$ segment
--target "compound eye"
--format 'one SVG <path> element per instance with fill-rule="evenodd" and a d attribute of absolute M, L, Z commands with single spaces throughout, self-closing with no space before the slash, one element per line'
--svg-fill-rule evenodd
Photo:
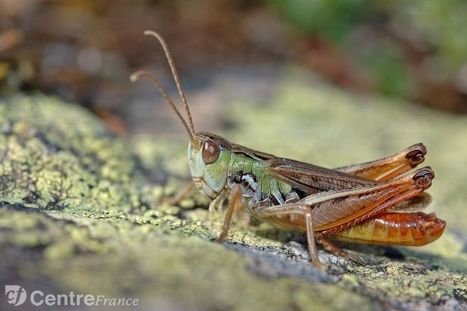
<path fill-rule="evenodd" d="M 215 162 L 216 162 L 220 155 L 220 146 L 212 140 L 208 138 L 204 141 L 203 145 L 202 154 L 203 160 L 205 164 L 211 164 Z"/>

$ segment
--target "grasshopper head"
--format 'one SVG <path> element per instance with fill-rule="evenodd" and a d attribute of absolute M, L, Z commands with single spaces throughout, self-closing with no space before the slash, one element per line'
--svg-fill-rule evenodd
<path fill-rule="evenodd" d="M 216 198 L 226 186 L 231 154 L 230 150 L 222 139 L 210 133 L 196 133 L 193 140 L 190 143 L 188 147 L 188 162 L 193 180 L 198 190 L 208 197 L 212 199 Z"/>
<path fill-rule="evenodd" d="M 173 101 L 164 89 L 159 81 L 152 75 L 145 70 L 138 71 L 131 75 L 130 80 L 135 82 L 141 78 L 145 78 L 151 82 L 171 107 L 180 120 L 187 132 L 190 139 L 190 143 L 188 149 L 188 160 L 191 173 L 194 183 L 201 192 L 213 200 L 225 187 L 226 183 L 230 158 L 230 154 L 227 142 L 221 138 L 209 133 L 196 133 L 194 128 L 190 110 L 175 67 L 173 59 L 165 41 L 158 33 L 151 31 L 145 31 L 144 34 L 155 37 L 161 45 L 164 51 L 181 100 L 182 101 L 187 119 L 185 119 Z"/>

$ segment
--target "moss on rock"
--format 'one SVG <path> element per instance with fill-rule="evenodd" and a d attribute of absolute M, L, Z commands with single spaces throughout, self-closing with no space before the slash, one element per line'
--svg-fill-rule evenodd
<path fill-rule="evenodd" d="M 0 100 L 0 202 L 0 280 L 5 284 L 19 284 L 26 288 L 58 293 L 70 291 L 115 296 L 139 297 L 144 306 L 163 309 L 302 310 L 312 309 L 347 310 L 355 306 L 362 310 L 438 307 L 460 309 L 465 307 L 467 260 L 459 235 L 466 233 L 458 223 L 430 248 L 419 250 L 401 249 L 396 260 L 385 247 L 357 247 L 369 265 L 359 266 L 321 251 L 319 256 L 332 266 L 326 274 L 311 267 L 300 235 L 276 230 L 266 224 L 248 227 L 235 226 L 227 242 L 222 245 L 212 242 L 220 230 L 220 221 L 207 216 L 206 200 L 197 194 L 176 207 L 161 203 L 161 197 L 177 190 L 184 182 L 171 176 L 184 173 L 185 144 L 176 144 L 146 136 L 134 137 L 131 145 L 109 134 L 99 120 L 75 105 L 67 104 L 56 98 L 39 95 L 29 96 L 21 95 Z M 292 150 L 290 156 L 335 166 L 346 160 L 363 160 L 397 150 L 410 140 L 435 141 L 441 134 L 429 131 L 426 137 L 418 137 L 416 130 L 404 135 L 403 122 L 389 130 L 381 126 L 379 116 L 406 118 L 411 113 L 417 128 L 426 129 L 429 122 L 444 122 L 443 126 L 463 126 L 460 121 L 448 122 L 450 118 L 387 103 L 366 106 L 354 98 L 333 89 L 322 88 L 311 90 L 306 86 L 286 81 L 278 92 L 282 94 L 265 110 L 241 104 L 232 109 L 234 117 L 241 115 L 239 128 L 227 135 L 243 143 L 269 152 L 279 148 L 278 153 Z M 371 136 L 356 148 L 346 139 L 344 144 L 337 144 L 337 137 L 355 127 L 353 115 L 364 107 L 362 127 L 356 129 L 355 138 L 376 125 L 375 133 L 381 133 L 380 140 Z M 436 191 L 447 218 L 459 208 L 446 186 Z M 434 146 L 433 166 L 442 168 L 442 175 L 449 173 Z M 269 122 L 296 125 L 280 128 L 280 135 L 273 135 Z M 320 118 L 337 121 L 339 125 L 326 132 L 327 126 Z M 261 133 L 275 140 L 255 139 L 251 132 Z M 299 130 L 306 121 L 314 125 L 303 133 Z M 400 135 L 401 139 L 387 140 L 387 134 Z M 329 98 L 334 99 L 332 108 L 327 103 Z M 303 107 L 296 102 L 313 103 Z M 164 186 L 153 181 L 166 180 Z M 343 154 L 346 148 L 355 155 Z M 156 179 L 150 172 L 161 174 Z"/>

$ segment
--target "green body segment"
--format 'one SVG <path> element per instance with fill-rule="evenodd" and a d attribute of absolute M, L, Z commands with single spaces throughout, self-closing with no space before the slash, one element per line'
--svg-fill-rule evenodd
<path fill-rule="evenodd" d="M 190 143 L 188 150 L 188 160 L 192 177 L 198 189 L 207 196 L 212 199 L 216 198 L 218 195 L 229 187 L 229 179 L 236 174 L 241 176 L 250 175 L 248 182 L 254 183 L 254 198 L 258 201 L 268 198 L 275 197 L 278 201 L 283 203 L 285 197 L 292 191 L 292 187 L 288 184 L 271 177 L 269 173 L 269 162 L 255 159 L 245 154 L 233 152 L 225 148 L 221 148 L 219 156 L 217 160 L 210 164 L 205 164 L 202 155 L 202 151 L 192 147 Z"/>
<path fill-rule="evenodd" d="M 253 175 L 258 187 L 258 191 L 261 191 L 261 198 L 272 196 L 278 197 L 280 198 L 289 194 L 292 190 L 291 186 L 270 176 L 269 173 L 269 165 L 266 161 L 256 160 L 243 154 L 236 153 L 232 153 L 230 157 L 229 172 L 229 176 L 237 173 L 242 175 L 249 174 Z"/>

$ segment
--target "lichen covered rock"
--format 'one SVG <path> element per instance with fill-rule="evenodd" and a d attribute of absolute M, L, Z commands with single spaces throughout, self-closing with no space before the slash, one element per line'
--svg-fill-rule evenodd
<path fill-rule="evenodd" d="M 98 120 L 75 105 L 61 103 L 58 99 L 41 96 L 28 97 L 18 96 L 2 101 L 0 111 L 2 163 L 0 167 L 0 193 L 3 200 L 11 204 L 18 204 L 25 207 L 52 210 L 59 210 L 69 207 L 78 207 L 93 210 L 116 210 L 129 212 L 134 209 L 139 209 L 145 204 L 140 198 L 139 188 L 143 186 L 142 177 L 136 167 L 135 159 L 128 147 L 124 142 L 111 136 Z"/>
<path fill-rule="evenodd" d="M 162 198 L 182 187 L 184 181 L 173 176 L 185 173 L 185 145 L 146 136 L 135 137 L 130 144 L 110 134 L 97 118 L 75 105 L 67 104 L 56 98 L 39 95 L 29 96 L 22 95 L 0 100 L 0 203 L 0 284 L 19 284 L 28 289 L 37 289 L 53 293 L 78 292 L 140 298 L 142 308 L 159 309 L 305 310 L 310 309 L 347 310 L 354 307 L 364 310 L 419 308 L 461 309 L 466 307 L 466 281 L 467 263 L 465 231 L 459 219 L 461 202 L 452 197 L 454 189 L 461 189 L 460 178 L 467 175 L 466 168 L 457 169 L 450 186 L 442 184 L 443 179 L 449 180 L 452 170 L 445 162 L 457 157 L 449 154 L 443 159 L 440 149 L 452 144 L 465 155 L 467 141 L 462 141 L 461 130 L 467 131 L 465 122 L 392 103 L 367 104 L 335 90 L 321 87 L 311 90 L 306 86 L 286 81 L 275 100 L 266 108 L 240 104 L 232 107 L 232 115 L 239 127 L 226 135 L 244 144 L 281 155 L 303 159 L 329 166 L 344 164 L 340 161 L 362 161 L 389 153 L 422 139 L 434 153 L 432 166 L 441 170 L 433 187 L 439 213 L 448 220 L 449 230 L 439 241 L 421 250 L 364 246 L 355 248 L 368 264 L 360 266 L 321 251 L 319 256 L 331 266 L 328 272 L 319 272 L 309 264 L 303 238 L 296 234 L 279 231 L 266 224 L 255 226 L 234 226 L 227 242 L 222 245 L 212 242 L 220 230 L 220 216 L 208 215 L 205 199 L 195 195 L 175 207 L 164 204 Z M 458 130 L 451 136 L 450 143 L 438 139 L 444 135 L 456 126 Z M 426 130 L 432 123 L 442 123 L 437 131 Z M 330 128 L 324 120 L 335 120 L 337 125 Z M 410 121 L 410 133 L 401 129 Z M 372 127 L 374 134 L 365 136 Z M 389 128 L 383 127 L 383 118 Z"/>

